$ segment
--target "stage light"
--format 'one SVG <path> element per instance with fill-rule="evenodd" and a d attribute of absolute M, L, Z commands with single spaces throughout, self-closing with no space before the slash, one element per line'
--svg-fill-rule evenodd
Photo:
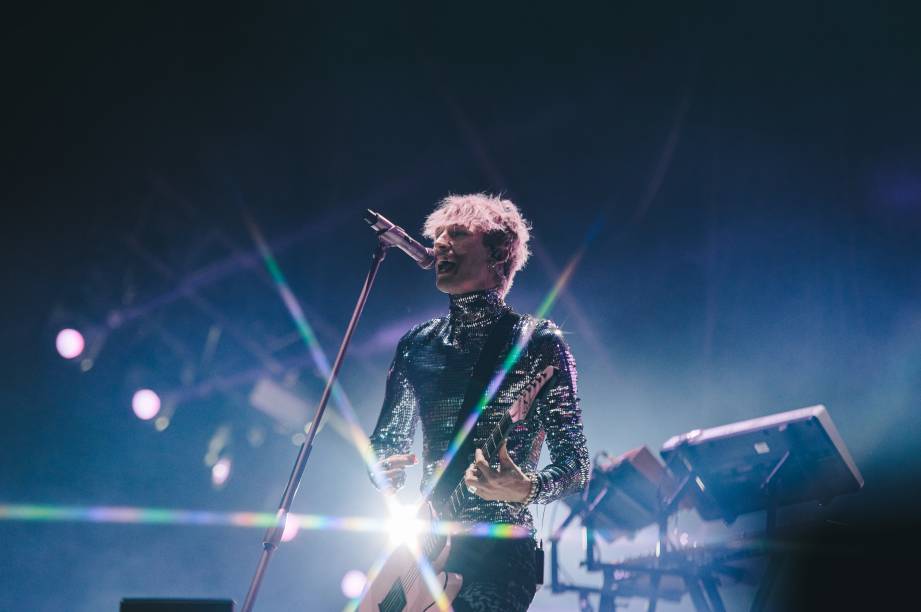
<path fill-rule="evenodd" d="M 132 408 L 136 416 L 143 420 L 149 420 L 154 418 L 160 411 L 161 403 L 159 396 L 153 391 L 149 389 L 141 389 L 136 391 L 132 399 Z"/>
<path fill-rule="evenodd" d="M 414 543 L 418 534 L 424 529 L 422 523 L 417 517 L 418 507 L 414 505 L 402 505 L 398 503 L 393 503 L 390 507 L 391 516 L 387 524 L 387 529 L 390 537 L 390 541 L 393 546 Z"/>
<path fill-rule="evenodd" d="M 281 542 L 288 542 L 294 539 L 299 531 L 300 525 L 299 519 L 290 514 L 288 514 L 286 518 L 285 524 L 281 538 Z"/>
<path fill-rule="evenodd" d="M 349 570 L 343 577 L 341 583 L 341 589 L 344 596 L 350 599 L 354 599 L 360 596 L 364 589 L 367 579 L 363 572 L 356 570 Z"/>
<path fill-rule="evenodd" d="M 212 467 L 212 483 L 215 488 L 220 488 L 225 484 L 229 477 L 231 471 L 232 463 L 231 459 L 228 457 L 221 457 Z M 288 527 L 288 523 L 286 523 L 285 531 L 287 531 Z"/>
<path fill-rule="evenodd" d="M 78 330 L 67 328 L 62 330 L 57 334 L 56 341 L 56 348 L 61 357 L 68 359 L 73 359 L 81 355 L 85 347 L 85 341 L 83 336 Z"/>

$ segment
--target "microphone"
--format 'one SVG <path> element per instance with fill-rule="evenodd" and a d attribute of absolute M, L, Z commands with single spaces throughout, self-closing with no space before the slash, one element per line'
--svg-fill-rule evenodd
<path fill-rule="evenodd" d="M 429 269 L 433 266 L 435 258 L 433 249 L 424 246 L 413 238 L 403 229 L 373 210 L 367 209 L 364 219 L 377 233 L 378 237 L 385 246 L 399 248 L 412 258 L 422 269 Z"/>

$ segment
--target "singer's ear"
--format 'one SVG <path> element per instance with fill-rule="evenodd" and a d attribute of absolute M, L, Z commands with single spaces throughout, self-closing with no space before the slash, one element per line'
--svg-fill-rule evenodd
<path fill-rule="evenodd" d="M 499 262 L 506 262 L 509 256 L 509 251 L 507 247 L 493 247 L 491 253 L 491 257 L 494 261 Z"/>

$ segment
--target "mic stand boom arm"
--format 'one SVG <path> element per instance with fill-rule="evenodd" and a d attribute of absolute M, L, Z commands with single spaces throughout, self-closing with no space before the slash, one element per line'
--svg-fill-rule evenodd
<path fill-rule="evenodd" d="M 307 431 L 305 440 L 301 446 L 275 516 L 275 525 L 268 528 L 263 539 L 263 549 L 258 564 L 240 612 L 251 612 L 269 562 L 272 555 L 279 545 L 289 512 L 304 472 L 318 428 L 321 422 L 336 379 L 344 359 L 345 354 L 364 307 L 379 268 L 389 246 L 380 236 L 385 232 L 379 232 L 378 237 L 378 244 L 372 256 L 372 262 L 335 360 L 333 364 L 314 416 Z"/>

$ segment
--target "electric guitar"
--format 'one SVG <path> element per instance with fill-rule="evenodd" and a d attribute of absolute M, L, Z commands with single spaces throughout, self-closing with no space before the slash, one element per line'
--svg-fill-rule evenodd
<path fill-rule="evenodd" d="M 401 546 L 387 560 L 381 570 L 367 588 L 358 607 L 359 612 L 428 612 L 440 609 L 421 575 L 415 557 L 406 546 Z M 526 417 L 533 401 L 555 372 L 556 368 L 547 365 L 520 393 L 491 433 L 482 450 L 485 457 L 490 463 L 515 424 Z M 453 601 L 462 586 L 463 579 L 460 574 L 442 571 L 451 551 L 451 537 L 428 534 L 420 538 L 419 547 L 429 560 L 438 583 L 448 602 Z M 433 524 L 440 519 L 456 518 L 472 496 L 462 478 L 451 493 L 437 511 L 431 498 L 422 505 L 418 519 Z"/>

